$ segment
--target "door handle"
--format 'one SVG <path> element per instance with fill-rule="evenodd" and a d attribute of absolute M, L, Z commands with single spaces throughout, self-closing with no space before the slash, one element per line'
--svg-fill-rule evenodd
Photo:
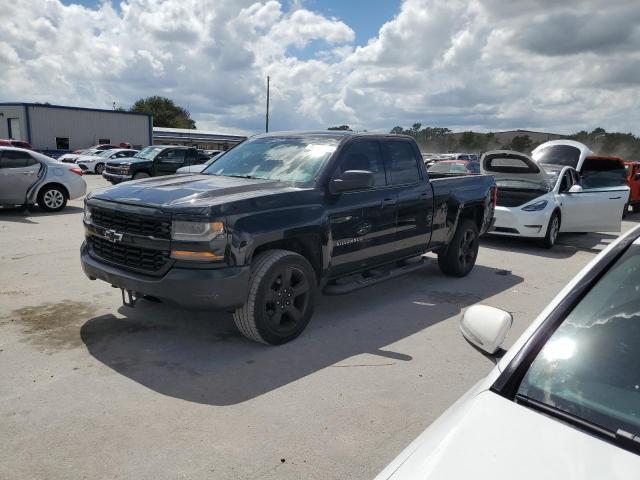
<path fill-rule="evenodd" d="M 421 199 L 428 198 L 429 196 L 429 194 L 427 193 L 421 193 L 420 196 Z"/>
<path fill-rule="evenodd" d="M 384 199 L 383 201 L 382 199 L 381 206 L 384 207 L 391 206 L 395 206 L 397 202 L 395 199 Z"/>
<path fill-rule="evenodd" d="M 609 199 L 614 200 L 620 199 L 622 197 L 620 196 L 616 197 L 609 197 Z"/>

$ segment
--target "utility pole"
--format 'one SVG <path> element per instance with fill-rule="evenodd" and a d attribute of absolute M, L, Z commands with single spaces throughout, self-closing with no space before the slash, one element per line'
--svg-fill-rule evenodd
<path fill-rule="evenodd" d="M 265 130 L 267 134 L 269 131 L 269 110 L 270 90 L 270 78 L 271 77 L 267 76 L 267 87 L 266 108 L 266 123 Z"/>

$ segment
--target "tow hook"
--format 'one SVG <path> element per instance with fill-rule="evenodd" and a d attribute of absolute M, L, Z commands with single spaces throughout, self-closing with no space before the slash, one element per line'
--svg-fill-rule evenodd
<path fill-rule="evenodd" d="M 137 301 L 141 298 L 137 292 L 134 292 L 130 290 L 126 290 L 121 288 L 122 298 L 123 305 L 133 308 L 134 308 Z"/>

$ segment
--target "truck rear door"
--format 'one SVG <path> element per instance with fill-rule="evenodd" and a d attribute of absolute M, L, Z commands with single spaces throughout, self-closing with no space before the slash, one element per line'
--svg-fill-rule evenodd
<path fill-rule="evenodd" d="M 433 190 L 427 179 L 421 156 L 414 142 L 403 138 L 386 138 L 381 141 L 384 160 L 390 183 L 396 192 L 398 203 L 397 207 L 396 238 L 394 244 L 394 249 L 398 257 L 407 256 L 423 253 L 429 244 L 431 236 L 433 215 Z"/>
<path fill-rule="evenodd" d="M 339 276 L 392 260 L 393 244 L 395 238 L 396 222 L 397 195 L 393 186 L 388 186 L 379 142 L 375 139 L 353 139 L 341 153 L 331 178 L 336 178 L 348 170 L 367 170 L 374 174 L 375 181 L 373 187 L 361 190 L 343 192 L 329 197 L 328 210 L 331 234 L 331 263 L 329 271 L 330 276 Z"/>

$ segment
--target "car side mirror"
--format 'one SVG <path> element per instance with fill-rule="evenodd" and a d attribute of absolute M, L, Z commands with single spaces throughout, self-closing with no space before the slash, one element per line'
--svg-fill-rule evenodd
<path fill-rule="evenodd" d="M 568 193 L 581 193 L 583 190 L 582 186 L 575 184 L 570 188 L 569 187 Z"/>
<path fill-rule="evenodd" d="M 640 173 L 635 173 L 633 177 L 634 181 L 636 181 L 640 180 Z"/>
<path fill-rule="evenodd" d="M 484 305 L 475 305 L 468 308 L 464 313 L 461 319 L 460 324 L 461 331 L 466 340 L 470 342 L 473 346 L 490 355 L 496 354 L 511 328 L 513 321 L 512 315 L 508 312 L 492 307 Z"/>
<path fill-rule="evenodd" d="M 348 191 L 367 189 L 373 187 L 375 183 L 375 179 L 373 174 L 371 171 L 361 170 L 347 170 L 340 177 L 336 178 L 331 181 L 331 189 L 333 193 L 338 193 Z"/>

